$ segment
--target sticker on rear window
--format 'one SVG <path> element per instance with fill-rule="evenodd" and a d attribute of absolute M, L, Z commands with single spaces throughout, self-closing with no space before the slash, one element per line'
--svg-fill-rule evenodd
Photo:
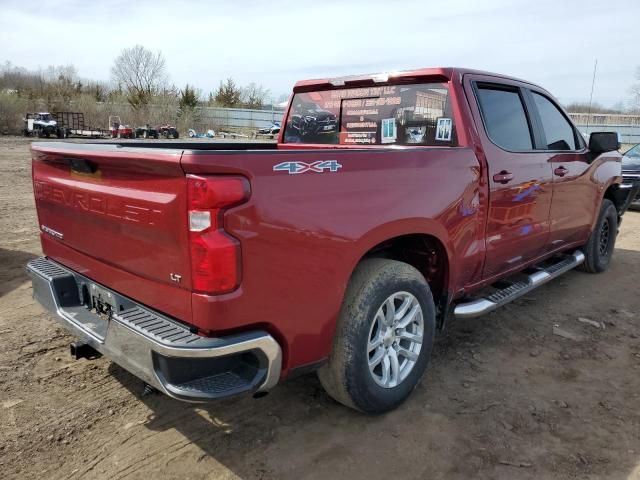
<path fill-rule="evenodd" d="M 435 139 L 437 141 L 447 141 L 447 142 L 451 141 L 452 135 L 452 122 L 451 118 L 442 117 L 437 119 L 437 125 Z"/>
<path fill-rule="evenodd" d="M 381 136 L 381 143 L 393 143 L 396 141 L 397 135 L 396 123 L 395 118 L 386 118 L 381 120 L 381 125 L 382 129 Z"/>

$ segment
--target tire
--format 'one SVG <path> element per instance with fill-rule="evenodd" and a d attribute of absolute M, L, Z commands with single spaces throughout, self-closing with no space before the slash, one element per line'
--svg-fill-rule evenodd
<path fill-rule="evenodd" d="M 417 385 L 426 367 L 432 349 L 435 331 L 435 306 L 429 286 L 418 270 L 405 263 L 393 260 L 375 258 L 362 261 L 357 267 L 348 286 L 337 324 L 332 351 L 326 364 L 318 370 L 318 378 L 329 395 L 342 404 L 368 414 L 378 414 L 392 410 L 404 402 Z M 420 336 L 420 318 L 422 322 L 422 344 L 394 336 L 395 328 L 386 327 L 385 317 L 391 310 L 400 316 L 406 301 L 410 301 L 401 318 L 410 322 L 405 328 L 405 334 Z M 390 310 L 388 306 L 391 298 L 395 308 Z M 409 352 L 414 360 L 408 359 Z M 395 369 L 393 357 L 397 360 Z M 394 325 L 402 325 L 402 320 Z M 390 356 L 391 350 L 397 352 Z M 382 356 L 382 361 L 375 361 Z"/>
<path fill-rule="evenodd" d="M 585 260 L 577 269 L 590 273 L 600 273 L 608 269 L 614 250 L 618 227 L 618 218 L 617 211 L 612 201 L 604 199 L 602 203 L 598 219 L 586 245 L 582 248 L 585 255 Z"/>

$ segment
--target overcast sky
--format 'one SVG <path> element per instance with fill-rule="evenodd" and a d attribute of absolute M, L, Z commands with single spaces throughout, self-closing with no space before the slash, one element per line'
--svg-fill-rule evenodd
<path fill-rule="evenodd" d="M 589 99 L 594 60 L 598 60 L 594 101 L 607 105 L 627 100 L 636 68 L 640 63 L 640 0 L 483 0 L 475 1 L 381 0 L 261 0 L 210 1 L 58 0 L 52 3 L 0 0 L 0 60 L 33 69 L 54 64 L 74 64 L 81 77 L 109 80 L 112 62 L 122 48 L 139 44 L 164 53 L 171 81 L 180 87 L 188 82 L 207 92 L 216 88 L 220 80 L 230 75 L 242 84 L 254 81 L 270 89 L 274 98 L 289 92 L 294 82 L 299 79 L 435 66 L 462 66 L 504 73 L 542 84 L 564 103 Z"/>

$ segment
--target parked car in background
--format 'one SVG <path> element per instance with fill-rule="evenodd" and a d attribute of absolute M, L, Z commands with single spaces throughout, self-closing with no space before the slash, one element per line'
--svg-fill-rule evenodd
<path fill-rule="evenodd" d="M 266 127 L 259 128 L 254 136 L 268 136 L 271 138 L 273 138 L 280 132 L 281 126 L 280 122 L 273 122 L 272 124 Z"/>
<path fill-rule="evenodd" d="M 623 184 L 631 186 L 636 182 L 640 182 L 640 144 L 637 144 L 626 152 L 623 156 L 622 161 L 622 166 Z M 640 209 L 640 192 L 632 202 L 629 208 Z"/>
<path fill-rule="evenodd" d="M 208 401 L 242 393 L 261 395 L 286 378 L 316 369 L 323 387 L 335 400 L 366 413 L 381 413 L 399 406 L 416 387 L 428 363 L 436 333 L 451 319 L 469 319 L 497 309 L 577 266 L 590 274 L 606 271 L 612 259 L 618 229 L 633 189 L 621 188 L 622 172 L 617 134 L 609 132 L 592 132 L 587 145 L 563 108 L 548 91 L 527 81 L 469 69 L 433 68 L 379 75 L 313 80 L 298 82 L 277 142 L 209 142 L 130 144 L 33 143 L 33 182 L 43 256 L 28 262 L 34 296 L 79 340 L 71 346 L 77 357 L 90 357 L 99 351 L 160 391 L 183 401 Z"/>

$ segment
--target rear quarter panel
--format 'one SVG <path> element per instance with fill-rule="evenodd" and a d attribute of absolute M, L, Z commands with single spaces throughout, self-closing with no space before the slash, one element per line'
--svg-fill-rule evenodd
<path fill-rule="evenodd" d="M 444 244 L 450 263 L 449 288 L 455 288 L 477 279 L 481 271 L 484 254 L 483 240 L 485 193 L 480 186 L 481 172 L 477 158 L 471 149 L 461 148 L 417 148 L 373 150 L 284 150 L 277 152 L 185 152 L 181 160 L 186 173 L 241 174 L 250 179 L 252 192 L 249 202 L 228 211 L 225 216 L 225 228 L 242 244 L 242 281 L 240 289 L 228 295 L 216 296 L 193 295 L 193 321 L 202 329 L 216 333 L 259 325 L 271 331 L 285 347 L 285 369 L 315 363 L 328 355 L 344 292 L 354 267 L 368 250 L 389 238 L 412 233 L 423 233 L 435 236 Z M 300 161 L 308 163 L 319 160 L 336 160 L 342 167 L 336 172 L 291 174 L 273 170 L 273 166 L 283 161 Z"/>

